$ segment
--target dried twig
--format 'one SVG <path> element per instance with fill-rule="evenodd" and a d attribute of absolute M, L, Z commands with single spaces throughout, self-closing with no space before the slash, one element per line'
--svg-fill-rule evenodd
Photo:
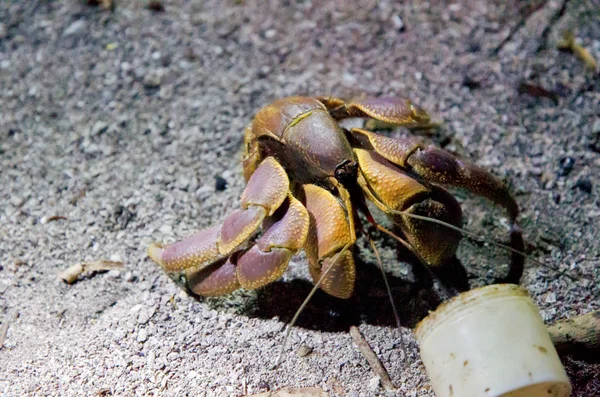
<path fill-rule="evenodd" d="M 562 320 L 548 327 L 548 331 L 557 351 L 564 353 L 568 353 L 593 357 L 600 358 L 600 311 L 594 311 L 587 314 Z"/>
<path fill-rule="evenodd" d="M 105 271 L 108 270 L 118 269 L 123 267 L 123 262 L 117 261 L 99 260 L 97 261 L 80 263 L 73 265 L 65 270 L 59 273 L 59 278 L 69 284 L 72 284 L 77 281 L 79 275 L 85 272 Z"/>
<path fill-rule="evenodd" d="M 382 385 L 386 391 L 394 391 L 395 388 L 388 373 L 383 365 L 371 348 L 359 329 L 355 326 L 350 326 L 350 334 L 355 344 L 356 344 L 360 351 L 367 360 L 372 369 L 379 378 Z"/>
<path fill-rule="evenodd" d="M 558 106 L 560 98 L 559 95 L 552 91 L 546 89 L 538 85 L 521 82 L 517 89 L 519 94 L 527 94 L 534 97 L 542 97 L 547 98 L 553 101 Z"/>
<path fill-rule="evenodd" d="M 563 17 L 566 12 L 567 6 L 569 0 L 563 0 L 560 6 L 550 19 L 548 23 L 544 29 L 541 35 L 538 47 L 535 53 L 538 53 L 547 48 L 548 39 L 553 28 L 556 23 Z"/>
<path fill-rule="evenodd" d="M 535 2 L 526 2 L 524 7 L 523 7 L 518 11 L 521 16 L 519 20 L 511 29 L 508 34 L 501 42 L 501 43 L 492 50 L 492 55 L 495 56 L 502 50 L 507 43 L 511 41 L 516 32 L 520 30 L 524 26 L 525 26 L 530 17 L 543 7 L 546 3 L 546 1 L 537 1 Z"/>
<path fill-rule="evenodd" d="M 0 328 L 0 349 L 4 348 L 4 343 L 6 339 L 9 326 L 9 323 L 11 318 L 7 317 L 4 322 Z M 18 313 L 16 313 L 12 316 L 12 320 L 16 320 L 18 317 Z"/>

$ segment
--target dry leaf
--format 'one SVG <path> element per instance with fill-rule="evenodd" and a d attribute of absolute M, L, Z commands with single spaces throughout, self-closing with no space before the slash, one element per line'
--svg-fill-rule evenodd
<path fill-rule="evenodd" d="M 118 269 L 123 267 L 123 262 L 119 261 L 99 260 L 97 261 L 80 263 L 73 265 L 67 269 L 59 273 L 58 277 L 67 283 L 72 284 L 77 281 L 79 275 L 85 272 L 105 271 L 109 270 Z"/>
<path fill-rule="evenodd" d="M 99 260 L 100 261 L 86 262 L 83 263 L 84 269 L 86 271 L 92 272 L 93 271 L 102 271 L 109 270 L 118 269 L 123 267 L 123 262 L 119 261 Z"/>
<path fill-rule="evenodd" d="M 73 284 L 78 278 L 79 275 L 83 273 L 84 269 L 82 264 L 76 264 L 61 272 L 58 277 L 64 281 L 69 284 Z"/>
<path fill-rule="evenodd" d="M 312 387 L 308 387 L 306 388 L 287 388 L 272 392 L 268 392 L 252 395 L 248 395 L 243 397 L 328 397 L 328 394 L 320 388 Z"/>
<path fill-rule="evenodd" d="M 565 51 L 569 51 L 575 54 L 579 58 L 591 69 L 595 71 L 597 68 L 597 61 L 593 56 L 587 49 L 580 45 L 575 41 L 575 37 L 573 32 L 566 30 L 568 31 L 564 31 L 561 39 L 558 44 L 558 49 Z"/>

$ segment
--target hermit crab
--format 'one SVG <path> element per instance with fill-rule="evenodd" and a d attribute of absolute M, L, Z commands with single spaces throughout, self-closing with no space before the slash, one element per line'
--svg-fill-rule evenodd
<path fill-rule="evenodd" d="M 507 212 L 510 225 L 510 243 L 513 254 L 507 280 L 519 282 L 523 269 L 523 240 L 517 221 L 519 210 L 517 203 L 501 180 L 485 170 L 442 149 L 425 144 L 416 136 L 400 139 L 390 138 L 362 128 L 343 129 L 337 122 L 349 118 L 369 118 L 397 126 L 414 127 L 427 125 L 431 119 L 426 112 L 408 99 L 387 97 L 347 101 L 332 97 L 288 97 L 271 103 L 260 110 L 244 132 L 243 170 L 247 185 L 241 197 L 241 208 L 233 211 L 220 223 L 170 245 L 151 244 L 148 255 L 168 271 L 185 271 L 190 289 L 200 296 L 226 295 L 239 288 L 255 289 L 279 279 L 285 271 L 291 258 L 301 250 L 306 252 L 311 276 L 317 285 L 328 294 L 345 299 L 353 295 L 356 273 L 352 247 L 363 230 L 360 214 L 380 230 L 392 233 L 375 222 L 368 209 L 367 199 L 390 217 L 399 230 L 397 239 L 404 244 L 423 262 L 430 266 L 440 266 L 454 256 L 461 238 L 462 212 L 459 203 L 443 186 L 462 188 L 502 206 Z"/>

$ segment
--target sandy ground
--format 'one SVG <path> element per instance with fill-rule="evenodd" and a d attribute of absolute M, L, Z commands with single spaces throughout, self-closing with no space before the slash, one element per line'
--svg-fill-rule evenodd
<path fill-rule="evenodd" d="M 295 258 L 283 280 L 257 292 L 241 292 L 219 299 L 195 299 L 145 256 L 151 241 L 173 241 L 220 220 L 236 205 L 244 185 L 239 160 L 243 127 L 260 107 L 287 94 L 408 95 L 444 124 L 430 136 L 432 141 L 489 169 L 509 183 L 522 209 L 522 224 L 531 255 L 559 272 L 528 262 L 523 282 L 548 322 L 599 308 L 600 158 L 600 81 L 574 55 L 555 50 L 560 31 L 573 28 L 582 45 L 600 59 L 600 25 L 591 2 L 573 1 L 560 13 L 561 2 L 550 1 L 524 21 L 518 3 L 503 6 L 479 1 L 473 6 L 432 2 L 399 5 L 389 1 L 333 2 L 289 1 L 273 2 L 165 0 L 165 12 L 150 12 L 141 1 L 120 0 L 113 14 L 77 1 L 6 1 L 0 4 L 0 319 L 7 333 L 0 355 L 0 396 L 93 396 L 97 395 L 236 396 L 287 387 L 319 386 L 333 395 L 370 396 L 384 393 L 370 368 L 351 341 L 347 326 L 358 325 L 389 371 L 400 396 L 433 396 L 409 327 L 402 329 L 408 352 L 406 364 L 383 288 L 364 242 L 359 242 L 360 267 L 356 298 L 341 303 L 320 293 L 300 318 L 280 369 L 270 369 L 283 340 L 282 330 L 310 289 L 304 256 Z M 410 266 L 396 258 L 393 241 L 383 238 L 379 241 L 405 325 L 411 325 L 431 308 L 427 291 L 410 289 Z M 507 254 L 465 243 L 457 256 L 469 271 L 471 285 L 481 285 L 505 270 Z M 467 217 L 466 228 L 506 240 L 506 220 L 501 212 L 460 193 Z M 83 276 L 71 286 L 57 279 L 58 272 L 76 263 L 102 259 L 123 260 L 124 269 Z M 545 87 L 559 96 L 554 100 L 517 92 L 521 81 Z M 596 367 L 580 364 L 576 382 L 584 382 L 582 372 L 593 378 Z M 295 353 L 304 345 L 314 351 L 303 358 Z M 228 182 L 225 190 L 216 189 L 216 176 Z M 513 36 L 498 51 L 494 51 L 515 27 Z"/>

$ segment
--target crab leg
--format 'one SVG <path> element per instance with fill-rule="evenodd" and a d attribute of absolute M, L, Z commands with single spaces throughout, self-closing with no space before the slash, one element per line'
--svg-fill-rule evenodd
<path fill-rule="evenodd" d="M 492 174 L 473 164 L 457 158 L 445 150 L 423 144 L 420 139 L 414 138 L 395 139 L 387 137 L 361 129 L 355 128 L 350 131 L 351 138 L 358 147 L 373 150 L 389 161 L 421 177 L 427 181 L 466 189 L 472 193 L 488 199 L 505 208 L 508 213 L 511 223 L 510 238 L 513 250 L 511 270 L 505 281 L 518 282 L 522 274 L 524 261 L 523 255 L 515 251 L 524 251 L 524 245 L 522 234 L 517 222 L 519 214 L 519 206 L 504 183 Z"/>
<path fill-rule="evenodd" d="M 226 258 L 239 249 L 253 236 L 258 232 L 259 227 L 265 218 L 274 214 L 288 196 L 289 192 L 289 180 L 282 166 L 274 158 L 270 157 L 263 161 L 250 178 L 241 198 L 241 205 L 242 209 L 233 211 L 222 223 L 201 231 L 181 241 L 164 247 L 159 244 L 152 244 L 148 249 L 148 256 L 169 271 L 177 271 L 193 267 L 197 270 L 201 269 Z"/>
<path fill-rule="evenodd" d="M 328 191 L 315 185 L 309 184 L 303 186 L 304 203 L 310 215 L 310 227 L 304 248 L 309 260 L 309 271 L 316 284 L 326 270 L 333 265 L 320 285 L 321 289 L 333 296 L 344 299 L 349 298 L 353 293 L 356 274 L 353 256 L 350 250 L 344 252 L 339 259 L 337 257 L 341 250 L 346 246 L 354 243 L 356 239 L 355 232 L 348 218 L 352 216 L 351 208 L 344 209 L 338 200 Z"/>
<path fill-rule="evenodd" d="M 508 212 L 512 221 L 517 219 L 519 212 L 518 205 L 505 185 L 497 177 L 483 169 L 471 163 L 457 158 L 447 151 L 431 146 L 426 146 L 417 138 L 396 139 L 387 137 L 363 129 L 353 128 L 351 132 L 352 138 L 359 142 L 362 148 L 371 148 L 391 162 L 414 173 L 431 182 L 454 186 L 466 189 L 474 194 L 484 197 L 504 207 Z"/>
<path fill-rule="evenodd" d="M 393 215 L 391 211 L 402 211 L 417 215 L 433 218 L 460 227 L 462 220 L 462 213 L 460 207 L 454 198 L 442 188 L 422 183 L 390 162 L 373 150 L 355 149 L 360 168 L 360 173 L 358 179 L 359 184 L 369 199 L 383 211 L 392 217 L 401 229 L 411 245 L 428 264 L 435 265 L 441 265 L 453 256 L 462 236 L 458 232 L 442 228 L 435 224 L 429 223 L 402 215 Z"/>
<path fill-rule="evenodd" d="M 232 261 L 232 257 L 228 257 L 217 262 L 207 267 L 192 267 L 185 270 L 188 285 L 195 294 L 202 296 L 218 296 L 228 294 L 240 288 L 240 284 L 236 272 L 236 266 Z"/>
<path fill-rule="evenodd" d="M 206 296 L 211 296 L 227 294 L 241 287 L 248 289 L 257 289 L 280 278 L 287 268 L 290 258 L 298 252 L 303 246 L 307 236 L 309 227 L 309 219 L 308 212 L 298 200 L 289 195 L 284 203 L 275 214 L 264 221 L 268 228 L 249 250 L 235 253 L 227 259 L 205 268 L 191 268 L 186 271 L 189 286 L 195 294 Z"/>
<path fill-rule="evenodd" d="M 347 102 L 339 98 L 331 97 L 318 97 L 317 99 L 328 109 L 332 117 L 338 120 L 355 117 L 366 118 L 372 118 L 390 124 L 408 127 L 429 125 L 430 117 L 425 111 L 406 98 L 390 97 L 371 98 L 354 100 Z"/>
<path fill-rule="evenodd" d="M 240 256 L 237 262 L 237 274 L 242 286 L 247 289 L 255 289 L 274 281 L 282 276 L 286 269 L 290 258 L 298 252 L 304 245 L 309 229 L 309 216 L 305 207 L 297 200 L 290 195 L 289 203 L 282 218 L 274 217 L 267 221 L 275 221 L 256 242 L 252 248 Z"/>

